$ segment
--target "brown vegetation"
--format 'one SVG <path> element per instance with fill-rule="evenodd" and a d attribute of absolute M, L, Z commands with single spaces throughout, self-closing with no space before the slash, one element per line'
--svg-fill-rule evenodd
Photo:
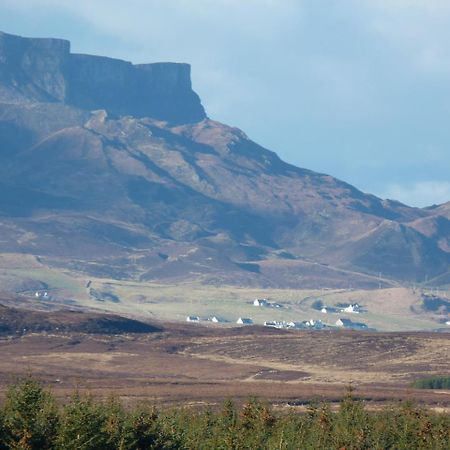
<path fill-rule="evenodd" d="M 316 398 L 334 401 L 340 399 L 349 383 L 355 385 L 357 397 L 376 402 L 389 402 L 396 399 L 414 398 L 438 408 L 449 408 L 450 396 L 446 391 L 427 391 L 411 389 L 410 384 L 414 379 L 446 373 L 450 364 L 450 335 L 433 333 L 287 332 L 258 327 L 215 329 L 195 326 L 165 324 L 165 331 L 150 334 L 96 335 L 77 333 L 36 333 L 0 339 L 0 382 L 3 388 L 17 377 L 29 372 L 51 386 L 57 397 L 64 398 L 76 387 L 105 397 L 113 390 L 127 405 L 146 400 L 159 404 L 171 404 L 216 405 L 230 396 L 241 402 L 251 395 L 266 398 L 274 404 L 300 406 Z"/>

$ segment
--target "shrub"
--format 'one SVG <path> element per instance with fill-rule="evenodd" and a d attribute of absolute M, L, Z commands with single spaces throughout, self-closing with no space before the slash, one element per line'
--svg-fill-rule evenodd
<path fill-rule="evenodd" d="M 417 380 L 412 383 L 412 387 L 422 389 L 450 389 L 450 376 L 436 376 Z"/>

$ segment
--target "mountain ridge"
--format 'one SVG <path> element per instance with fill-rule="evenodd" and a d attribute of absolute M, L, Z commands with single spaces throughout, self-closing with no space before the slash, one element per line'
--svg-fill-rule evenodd
<path fill-rule="evenodd" d="M 186 67 L 164 63 L 158 67 L 150 97 L 139 96 L 145 107 L 135 104 L 133 90 L 142 90 L 144 85 L 131 83 L 131 103 L 123 110 L 124 93 L 114 88 L 114 70 L 107 76 L 108 96 L 88 101 L 83 97 L 88 92 L 81 81 L 66 85 L 79 90 L 57 101 L 35 98 L 35 91 L 12 85 L 1 73 L 9 63 L 5 57 L 5 35 L 0 35 L 0 153 L 3 196 L 0 206 L 0 228 L 8 238 L 0 246 L 0 250 L 38 254 L 52 264 L 62 265 L 89 273 L 94 270 L 122 277 L 171 282 L 194 279 L 209 283 L 272 286 L 347 286 L 349 282 L 366 287 L 379 286 L 380 271 L 391 283 L 419 281 L 448 277 L 450 257 L 447 206 L 426 209 L 412 208 L 395 201 L 379 199 L 333 177 L 290 165 L 268 150 L 251 141 L 242 131 L 207 118 L 189 80 L 184 79 L 183 89 L 164 91 L 163 86 L 173 86 L 173 81 L 164 79 L 180 71 L 187 77 Z M 29 94 L 25 101 L 18 95 L 14 101 L 8 101 L 18 89 Z M 38 52 L 29 57 L 37 66 L 43 50 L 38 45 Z M 117 78 L 122 79 L 124 65 L 118 63 Z M 96 76 L 99 83 L 106 76 L 103 67 Z M 64 55 L 68 54 L 67 45 L 58 44 Z M 56 80 L 50 91 L 56 91 L 61 87 Z M 84 78 L 90 79 L 86 71 L 80 70 Z"/>
<path fill-rule="evenodd" d="M 10 103 L 45 102 L 60 102 L 83 109 L 106 109 L 110 112 L 118 115 L 129 114 L 140 117 L 149 116 L 175 123 L 181 123 L 200 120 L 207 117 L 198 97 L 191 89 L 190 64 L 178 63 L 158 63 L 134 65 L 127 61 L 107 57 L 70 53 L 70 41 L 50 38 L 25 38 L 0 32 L 0 100 Z"/>

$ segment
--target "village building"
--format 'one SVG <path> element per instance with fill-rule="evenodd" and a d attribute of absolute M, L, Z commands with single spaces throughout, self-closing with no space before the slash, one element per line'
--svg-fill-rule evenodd
<path fill-rule="evenodd" d="M 239 317 L 236 323 L 238 324 L 245 325 L 249 325 L 253 324 L 253 323 L 252 319 L 248 318 L 245 318 Z"/>
<path fill-rule="evenodd" d="M 187 322 L 192 322 L 196 323 L 200 322 L 200 318 L 197 316 L 188 316 L 186 319 Z"/>
<path fill-rule="evenodd" d="M 363 329 L 367 328 L 367 325 L 363 323 L 357 322 L 353 322 L 352 320 L 344 318 L 341 318 L 336 321 L 336 326 L 344 328 L 355 329 Z"/>
<path fill-rule="evenodd" d="M 360 312 L 360 305 L 357 303 L 353 304 L 350 304 L 342 309 L 341 308 L 341 312 L 350 313 L 354 313 L 356 314 Z"/>
<path fill-rule="evenodd" d="M 261 307 L 265 307 L 269 305 L 267 299 L 258 299 L 258 298 L 253 301 L 253 305 L 256 306 Z"/>
<path fill-rule="evenodd" d="M 304 324 L 301 322 L 292 321 L 287 323 L 287 328 L 300 329 L 305 328 Z"/>

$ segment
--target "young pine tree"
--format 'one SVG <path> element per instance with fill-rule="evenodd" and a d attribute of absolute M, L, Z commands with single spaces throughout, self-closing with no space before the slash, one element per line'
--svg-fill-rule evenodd
<path fill-rule="evenodd" d="M 7 393 L 3 410 L 2 439 L 0 446 L 13 449 L 32 450 L 45 450 L 55 448 L 57 431 L 59 426 L 58 411 L 55 403 L 50 393 L 44 390 L 38 382 L 30 378 L 28 378 L 23 381 L 10 387 Z"/>

